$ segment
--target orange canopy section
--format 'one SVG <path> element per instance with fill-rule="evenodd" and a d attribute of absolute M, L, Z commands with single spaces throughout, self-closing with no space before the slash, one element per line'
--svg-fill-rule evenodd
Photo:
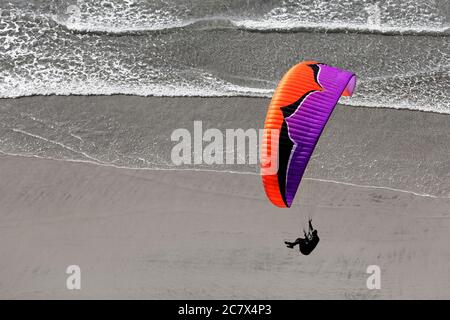
<path fill-rule="evenodd" d="M 309 92 L 322 89 L 316 82 L 311 80 L 315 78 L 314 71 L 308 65 L 318 63 L 314 61 L 308 61 L 297 64 L 293 67 L 284 75 L 275 91 L 268 109 L 264 128 L 265 132 L 262 144 L 262 168 L 263 182 L 267 196 L 269 197 L 273 204 L 279 207 L 287 207 L 280 192 L 277 173 L 269 174 L 264 174 L 272 164 L 269 160 L 274 158 L 272 152 L 277 153 L 279 145 L 275 143 L 283 144 L 283 139 L 276 141 L 271 138 L 273 131 L 280 132 L 284 118 L 282 113 L 281 108 L 292 104 Z"/>

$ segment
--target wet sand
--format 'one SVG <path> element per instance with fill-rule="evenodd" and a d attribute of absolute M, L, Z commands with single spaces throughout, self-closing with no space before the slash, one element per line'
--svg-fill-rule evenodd
<path fill-rule="evenodd" d="M 224 133 L 226 129 L 262 129 L 269 99 L 261 98 L 168 98 L 125 96 L 42 96 L 0 100 L 0 151 L 11 154 L 36 155 L 46 158 L 71 159 L 96 162 L 126 167 L 172 167 L 171 152 L 176 143 L 169 140 L 173 131 L 180 128 L 190 131 L 193 138 L 193 121 L 202 121 L 203 132 L 213 127 Z M 407 190 L 422 194 L 450 197 L 450 115 L 416 111 L 381 108 L 366 108 L 338 105 L 326 127 L 305 173 L 307 177 Z M 258 173 L 258 164 L 230 165 L 201 165 L 183 165 L 186 168 Z"/>

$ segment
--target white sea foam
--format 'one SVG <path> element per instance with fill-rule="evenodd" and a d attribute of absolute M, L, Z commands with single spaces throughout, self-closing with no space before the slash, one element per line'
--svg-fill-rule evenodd
<path fill-rule="evenodd" d="M 207 8 L 202 16 L 195 15 L 194 10 L 170 1 L 168 6 L 164 1 L 148 3 L 144 10 L 132 1 L 107 0 L 102 2 L 90 1 L 67 2 L 68 6 L 63 6 L 63 12 L 34 13 L 11 9 L 8 15 L 4 15 L 0 29 L 0 41 L 4 42 L 0 50 L 0 81 L 0 98 L 11 98 L 36 95 L 109 95 L 120 94 L 144 96 L 170 96 L 231 97 L 235 96 L 264 97 L 270 98 L 276 85 L 272 79 L 252 79 L 230 74 L 226 77 L 217 72 L 212 74 L 198 67 L 186 67 L 186 63 L 170 57 L 173 53 L 173 44 L 166 45 L 165 38 L 151 38 L 149 42 L 133 42 L 134 46 L 142 44 L 142 52 L 126 51 L 126 46 L 117 51 L 111 50 L 121 43 L 112 41 L 109 34 L 123 34 L 184 27 L 206 21 L 225 20 L 239 28 L 263 31 L 279 30 L 289 32 L 297 30 L 347 32 L 430 34 L 446 38 L 449 29 L 445 18 L 432 1 L 407 0 L 374 6 L 373 1 L 344 0 L 338 3 L 322 1 L 285 1 L 267 12 L 218 14 Z M 450 113 L 450 67 L 445 65 L 434 71 L 431 66 L 421 72 L 405 73 L 400 66 L 394 66 L 392 75 L 380 76 L 363 75 L 359 78 L 355 95 L 350 98 L 343 98 L 341 102 L 348 105 L 366 107 L 408 109 L 442 113 Z M 448 54 L 443 46 L 436 54 L 440 63 L 448 63 Z M 107 35 L 79 34 L 73 30 L 87 33 L 103 31 Z M 418 61 L 417 69 L 422 67 Z M 60 28 L 55 22 L 65 27 Z M 155 49 L 147 50 L 152 45 Z"/>
<path fill-rule="evenodd" d="M 68 80 L 62 83 L 59 81 L 40 81 L 36 83 L 32 80 L 17 80 L 10 82 L 10 86 L 3 86 L 0 90 L 0 98 L 15 98 L 27 96 L 42 95 L 115 95 L 119 94 L 142 96 L 173 97 L 271 97 L 273 89 L 254 88 L 236 85 L 220 80 L 213 81 L 203 86 L 195 86 L 195 84 L 182 83 L 150 84 L 139 85 L 117 84 L 99 81 L 84 81 L 86 82 Z"/>
<path fill-rule="evenodd" d="M 215 28 L 223 28 L 223 24 L 227 22 L 231 25 L 243 30 L 267 32 L 273 31 L 280 32 L 299 32 L 306 31 L 350 33 L 348 32 L 362 33 L 385 34 L 423 35 L 450 36 L 450 25 L 438 25 L 434 26 L 420 25 L 392 25 L 388 24 L 382 25 L 372 25 L 365 23 L 339 22 L 318 22 L 291 20 L 273 19 L 251 19 L 245 18 L 216 16 L 183 20 L 168 21 L 148 24 L 144 23 L 136 24 L 127 24 L 123 25 L 103 23 L 89 20 L 85 21 L 69 21 L 62 19 L 58 16 L 52 14 L 51 18 L 60 25 L 70 30 L 82 32 L 104 33 L 117 34 L 130 34 L 174 29 L 179 28 L 195 26 L 196 24 L 210 22 L 223 22 L 222 24 L 217 23 Z"/>
<path fill-rule="evenodd" d="M 269 89 L 241 86 L 211 77 L 209 82 L 198 86 L 189 83 L 181 84 L 174 83 L 170 84 L 147 84 L 143 85 L 123 84 L 116 84 L 98 81 L 87 81 L 83 82 L 75 81 L 41 81 L 37 82 L 18 80 L 0 88 L 0 98 L 15 98 L 24 96 L 43 95 L 114 95 L 118 94 L 142 96 L 177 97 L 258 97 L 271 98 L 274 89 Z M 383 88 L 373 79 L 363 80 L 358 83 L 356 92 L 353 97 L 342 97 L 340 103 L 346 105 L 357 107 L 388 108 L 416 110 L 420 111 L 450 114 L 450 100 L 446 99 L 445 92 L 440 92 L 438 87 L 435 93 L 430 95 L 420 96 L 420 87 L 418 94 L 410 95 L 411 87 L 404 89 L 405 97 L 383 92 Z"/>
<path fill-rule="evenodd" d="M 182 4 L 176 1 L 156 1 L 139 3 L 129 0 L 122 1 L 110 0 L 97 1 L 81 0 L 75 4 L 67 1 L 67 6 L 49 15 L 53 20 L 69 29 L 84 32 L 97 32 L 118 34 L 162 30 L 184 27 L 207 21 L 227 21 L 238 28 L 256 31 L 292 31 L 313 30 L 317 31 L 378 33 L 385 34 L 425 34 L 448 35 L 450 30 L 447 19 L 434 1 L 415 0 L 382 2 L 376 2 L 369 0 L 343 0 L 338 2 L 305 0 L 287 0 L 280 2 L 273 2 L 273 7 L 266 12 L 257 10 L 258 4 L 254 4 L 254 11 L 244 5 L 240 11 L 222 9 L 227 7 L 226 2 L 222 3 L 216 1 Z"/>
<path fill-rule="evenodd" d="M 233 22 L 236 26 L 242 29 L 257 31 L 283 31 L 287 32 L 302 31 L 336 32 L 348 33 L 351 32 L 366 33 L 383 34 L 428 35 L 450 35 L 450 26 L 447 25 L 431 27 L 427 26 L 414 26 L 378 25 L 374 25 L 343 22 L 313 22 L 303 21 L 281 20 L 269 19 L 267 20 L 238 20 Z"/>

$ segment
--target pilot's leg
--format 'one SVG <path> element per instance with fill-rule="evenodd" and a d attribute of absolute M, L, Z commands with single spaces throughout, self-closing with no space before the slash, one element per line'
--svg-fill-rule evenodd
<path fill-rule="evenodd" d="M 285 241 L 284 243 L 286 244 L 288 248 L 295 248 L 293 247 L 297 244 L 295 242 L 291 242 Z"/>
<path fill-rule="evenodd" d="M 285 241 L 285 243 L 289 248 L 293 248 L 298 244 L 300 243 L 301 238 L 298 238 L 294 241 L 296 242 L 293 242 Z"/>

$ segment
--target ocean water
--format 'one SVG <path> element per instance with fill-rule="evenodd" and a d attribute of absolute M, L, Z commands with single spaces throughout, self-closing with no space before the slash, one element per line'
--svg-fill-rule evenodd
<path fill-rule="evenodd" d="M 73 0 L 12 0 L 0 2 L 0 97 L 6 98 L 36 95 L 98 95 L 127 94 L 143 96 L 233 96 L 270 97 L 280 77 L 292 65 L 303 60 L 312 59 L 351 70 L 360 77 L 355 97 L 343 99 L 342 103 L 355 106 L 383 108 L 402 108 L 450 114 L 450 4 L 445 0 L 334 1 L 292 0 L 278 1 L 238 0 Z"/>
<path fill-rule="evenodd" d="M 193 120 L 203 120 L 205 128 L 261 128 L 263 123 L 268 101 L 257 97 L 270 98 L 280 78 L 292 65 L 304 60 L 315 60 L 353 71 L 359 76 L 354 97 L 342 98 L 340 103 L 354 108 L 338 108 L 323 135 L 306 173 L 307 178 L 368 186 L 397 189 L 418 194 L 442 197 L 450 197 L 449 125 L 450 103 L 450 3 L 446 0 L 330 1 L 294 0 L 284 1 L 264 0 L 73 0 L 0 0 L 0 147 L 0 153 L 75 161 L 85 161 L 103 165 L 144 169 L 161 169 L 214 170 L 258 174 L 259 165 L 225 166 L 204 165 L 175 167 L 170 158 L 172 146 L 170 135 L 177 127 L 192 130 Z M 1 99 L 49 95 L 100 95 L 89 99 L 78 97 L 39 97 L 20 99 Z M 423 112 L 412 113 L 387 109 L 409 109 Z M 180 99 L 176 97 L 210 97 L 210 99 Z M 247 97 L 240 99 L 215 99 L 215 97 Z M 137 97 L 116 96 L 118 93 Z M 159 98 L 145 99 L 141 97 L 154 96 Z"/>

